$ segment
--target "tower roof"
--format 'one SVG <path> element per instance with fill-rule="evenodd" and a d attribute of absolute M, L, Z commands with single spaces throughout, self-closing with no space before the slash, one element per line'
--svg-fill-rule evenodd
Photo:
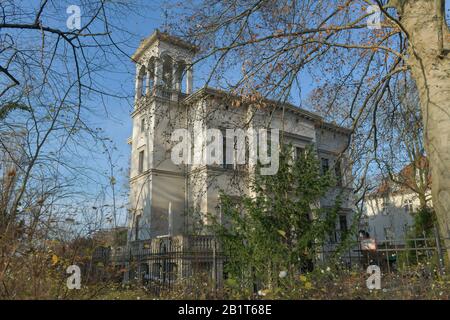
<path fill-rule="evenodd" d="M 133 61 L 137 61 L 143 54 L 152 44 L 158 40 L 164 41 L 170 43 L 188 50 L 193 52 L 197 52 L 198 48 L 194 45 L 179 38 L 171 35 L 165 32 L 162 32 L 157 29 L 149 36 L 141 41 L 139 46 L 135 53 L 131 57 Z"/>

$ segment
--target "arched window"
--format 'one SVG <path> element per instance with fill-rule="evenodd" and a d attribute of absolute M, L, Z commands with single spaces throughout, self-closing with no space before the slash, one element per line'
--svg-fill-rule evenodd
<path fill-rule="evenodd" d="M 147 68 L 148 72 L 147 71 L 147 75 L 149 78 L 147 84 L 148 82 L 148 87 L 147 91 L 150 95 L 153 92 L 155 83 L 154 84 L 155 78 L 155 68 L 156 66 L 155 61 L 155 57 L 152 57 L 149 61 Z"/>
<path fill-rule="evenodd" d="M 138 80 L 137 89 L 137 97 L 139 98 L 145 95 L 146 81 L 146 75 L 145 66 L 141 66 L 141 67 L 139 70 L 138 77 L 137 82 Z"/>
<path fill-rule="evenodd" d="M 173 80 L 172 76 L 173 72 L 173 66 L 172 59 L 169 55 L 164 55 L 162 58 L 162 79 L 163 85 L 165 89 L 172 89 L 172 84 Z"/>
<path fill-rule="evenodd" d="M 142 79 L 141 92 L 141 96 L 145 96 L 146 95 L 146 91 L 147 77 L 147 73 L 144 73 L 144 75 Z"/>
<path fill-rule="evenodd" d="M 182 92 L 186 92 L 186 86 L 185 82 L 186 76 L 186 70 L 187 70 L 186 66 L 186 62 L 181 60 L 182 61 L 178 61 L 176 65 L 176 73 L 175 71 L 176 78 L 175 80 L 176 82 L 178 91 Z"/>

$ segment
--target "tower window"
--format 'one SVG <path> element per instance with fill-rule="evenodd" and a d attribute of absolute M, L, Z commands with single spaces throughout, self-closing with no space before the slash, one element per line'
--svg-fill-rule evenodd
<path fill-rule="evenodd" d="M 140 130 L 142 132 L 140 133 L 145 132 L 145 118 L 141 118 Z"/>
<path fill-rule="evenodd" d="M 148 74 L 144 73 L 141 79 L 142 83 L 141 81 L 141 91 L 140 96 L 143 97 L 146 95 L 146 89 L 147 79 L 147 75 Z"/>
<path fill-rule="evenodd" d="M 171 57 L 169 56 L 163 56 L 162 61 L 162 79 L 164 86 L 164 88 L 168 90 L 172 89 L 173 75 L 173 61 Z"/>
<path fill-rule="evenodd" d="M 144 151 L 140 151 L 139 154 L 138 172 L 138 173 L 142 173 L 144 170 Z"/>

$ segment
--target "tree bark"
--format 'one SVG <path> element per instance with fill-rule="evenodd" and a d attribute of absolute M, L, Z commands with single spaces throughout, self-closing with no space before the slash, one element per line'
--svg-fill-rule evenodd
<path fill-rule="evenodd" d="M 421 110 L 423 114 L 425 147 L 431 168 L 432 192 L 432 201 L 437 217 L 441 235 L 450 260 L 450 122 L 450 59 L 448 49 L 449 30 L 442 14 L 443 0 L 404 0 L 401 8 L 397 8 L 401 17 L 400 22 L 407 34 L 409 42 L 408 55 L 407 60 L 419 91 L 421 106 Z"/>

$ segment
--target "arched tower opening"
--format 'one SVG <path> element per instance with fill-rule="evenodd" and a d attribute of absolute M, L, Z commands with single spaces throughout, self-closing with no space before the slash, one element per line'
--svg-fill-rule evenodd
<path fill-rule="evenodd" d="M 183 60 L 178 60 L 175 65 L 174 72 L 174 89 L 178 92 L 186 93 L 186 77 L 187 63 Z"/>
<path fill-rule="evenodd" d="M 147 77 L 146 70 L 144 65 L 143 65 L 139 67 L 139 69 L 136 82 L 137 82 L 136 88 L 136 92 L 137 98 L 139 98 L 145 95 L 146 89 L 146 85 Z"/>
<path fill-rule="evenodd" d="M 147 95 L 151 95 L 154 91 L 155 89 L 156 79 L 155 74 L 156 76 L 155 67 L 156 69 L 156 65 L 155 60 L 157 59 L 155 57 L 151 57 L 147 65 L 147 89 L 146 93 Z"/>
<path fill-rule="evenodd" d="M 164 54 L 161 59 L 162 63 L 162 81 L 163 89 L 168 90 L 172 90 L 173 88 L 173 61 L 172 57 L 167 54 Z"/>

